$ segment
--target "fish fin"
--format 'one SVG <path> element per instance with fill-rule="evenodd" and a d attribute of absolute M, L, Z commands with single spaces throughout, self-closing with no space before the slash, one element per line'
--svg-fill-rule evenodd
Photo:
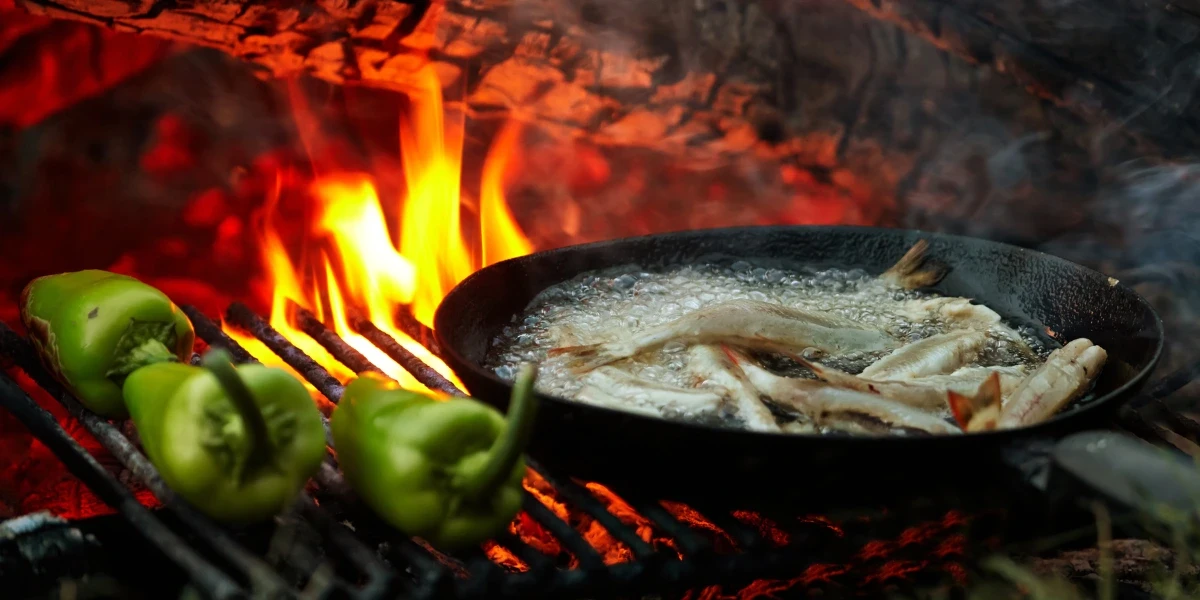
<path fill-rule="evenodd" d="M 993 371 L 989 377 L 980 385 L 974 397 L 970 398 L 951 390 L 947 392 L 947 402 L 955 420 L 963 431 L 969 432 L 991 430 L 995 429 L 1000 415 L 1002 397 L 1000 380 L 998 372 Z"/>
<path fill-rule="evenodd" d="M 825 366 L 792 353 L 784 353 L 787 357 L 813 372 L 817 378 L 834 386 L 875 394 L 880 394 L 878 388 L 870 381 L 831 367 Z"/>
<path fill-rule="evenodd" d="M 741 361 L 746 358 L 726 344 L 722 343 L 719 346 L 722 351 L 734 364 L 740 368 Z"/>
<path fill-rule="evenodd" d="M 924 240 L 919 240 L 890 268 L 882 274 L 880 278 L 898 287 L 906 289 L 915 289 L 932 286 L 939 282 L 948 273 L 949 269 L 946 265 L 935 262 L 927 267 L 928 258 L 925 254 L 928 248 L 928 242 Z"/>
<path fill-rule="evenodd" d="M 950 389 L 947 393 L 947 403 L 954 419 L 961 429 L 966 430 L 974 412 L 971 399 Z"/>
<path fill-rule="evenodd" d="M 572 356 L 568 363 L 569 369 L 574 373 L 579 374 L 588 372 L 622 358 L 609 351 L 606 344 L 595 344 L 558 347 L 547 351 L 548 356 L 557 356 L 567 354 Z"/>
<path fill-rule="evenodd" d="M 731 371 L 736 378 L 745 383 L 751 386 L 751 388 L 757 390 L 750 381 L 742 366 L 743 362 L 749 360 L 749 358 L 726 344 L 723 343 L 718 345 L 722 352 L 730 362 Z"/>

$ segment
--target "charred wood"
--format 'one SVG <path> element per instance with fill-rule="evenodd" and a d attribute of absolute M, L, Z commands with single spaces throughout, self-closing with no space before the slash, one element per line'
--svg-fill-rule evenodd
<path fill-rule="evenodd" d="M 0 0 L 0 127 L 27 127 L 75 103 L 103 92 L 154 64 L 168 55 L 173 44 L 165 40 L 117 32 L 30 14 L 17 8 L 8 0 Z"/>
<path fill-rule="evenodd" d="M 245 59 L 264 75 L 308 74 L 331 82 L 405 91 L 429 58 L 451 98 L 463 98 L 476 121 L 517 116 L 560 136 L 581 138 L 604 148 L 632 148 L 631 163 L 643 149 L 670 157 L 687 156 L 690 169 L 705 173 L 737 169 L 736 161 L 750 161 L 749 183 L 728 193 L 781 207 L 770 222 L 884 222 L 976 233 L 999 222 L 1010 228 L 999 236 L 1016 241 L 1050 237 L 1085 220 L 1084 202 L 1096 189 L 1098 163 L 1120 161 L 1134 142 L 1082 103 L 1061 109 L 1013 84 L 1005 62 L 971 63 L 979 56 L 938 50 L 959 37 L 950 29 L 932 34 L 903 19 L 878 20 L 843 0 L 815 0 L 800 5 L 763 0 L 636 1 L 542 0 L 319 2 L 285 6 L 256 0 L 199 0 L 193 3 L 20 0 L 31 12 L 208 45 Z M 711 226 L 729 222 L 723 211 L 715 211 L 687 227 Z M 1103 156 L 1096 156 L 1097 137 L 1104 138 Z"/>

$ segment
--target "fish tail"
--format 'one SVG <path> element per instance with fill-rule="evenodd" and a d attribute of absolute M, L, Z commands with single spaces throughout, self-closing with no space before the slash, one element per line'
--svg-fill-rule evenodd
<path fill-rule="evenodd" d="M 611 351 L 605 343 L 558 347 L 548 351 L 548 356 L 572 355 L 567 367 L 574 373 L 579 374 L 588 372 L 622 358 Z"/>
<path fill-rule="evenodd" d="M 969 398 L 952 390 L 947 392 L 947 402 L 955 420 L 963 431 L 981 431 L 995 429 L 1000 415 L 1002 397 L 999 373 L 994 371 L 980 386 L 974 397 Z"/>
<path fill-rule="evenodd" d="M 926 263 L 930 262 L 926 254 L 929 243 L 925 240 L 919 240 L 890 268 L 881 275 L 881 279 L 905 289 L 915 289 L 932 286 L 939 282 L 948 273 L 949 269 L 946 265 L 935 262 L 926 267 Z"/>
<path fill-rule="evenodd" d="M 974 412 L 971 399 L 950 389 L 947 393 L 947 403 L 951 411 L 953 418 L 962 430 L 966 431 Z"/>

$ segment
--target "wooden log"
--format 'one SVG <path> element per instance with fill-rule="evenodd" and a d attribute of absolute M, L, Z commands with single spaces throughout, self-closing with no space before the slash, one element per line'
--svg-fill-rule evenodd
<path fill-rule="evenodd" d="M 25 128 L 83 99 L 97 95 L 143 70 L 168 55 L 173 44 L 166 40 L 138 36 L 30 14 L 18 9 L 8 0 L 0 0 L 0 127 Z M 0 139 L 0 154 L 4 144 Z"/>
<path fill-rule="evenodd" d="M 775 1 L 563 0 L 371 0 L 360 2 L 333 0 L 288 4 L 254 0 L 203 0 L 181 4 L 168 0 L 17 0 L 34 13 L 79 20 L 216 47 L 246 59 L 276 76 L 303 72 L 332 81 L 404 90 L 425 52 L 432 52 L 447 83 L 462 78 L 473 106 L 484 109 L 534 103 L 533 117 L 579 129 L 604 129 L 617 138 L 660 138 L 665 127 L 684 143 L 715 133 L 688 120 L 690 109 L 707 108 L 716 120 L 733 118 L 749 128 L 731 137 L 732 122 L 716 126 L 730 150 L 745 142 L 746 134 L 770 139 L 787 135 L 785 120 L 801 95 L 793 88 L 815 58 L 804 53 L 797 21 L 808 20 L 851 32 L 859 26 L 849 20 L 839 25 L 829 22 L 830 4 L 844 3 L 891 22 L 945 50 L 1006 73 L 1019 84 L 1092 123 L 1103 125 L 1135 120 L 1155 142 L 1178 148 L 1178 137 L 1200 136 L 1190 72 L 1194 72 L 1200 22 L 1185 3 L 1146 3 L 1128 0 L 1090 5 L 1085 12 L 1077 3 L 1013 3 L 1007 6 L 976 0 L 964 3 L 941 0 L 818 0 L 797 6 Z M 667 102 L 676 114 L 648 116 L 630 107 Z M 829 54 L 843 51 L 836 44 L 825 49 Z"/>
<path fill-rule="evenodd" d="M 267 76 L 309 74 L 332 82 L 406 91 L 430 58 L 450 97 L 462 98 L 476 119 L 519 117 L 602 146 L 646 148 L 708 166 L 749 158 L 763 165 L 777 164 L 787 181 L 815 179 L 850 202 L 896 216 L 899 225 L 950 227 L 970 234 L 977 223 L 1009 223 L 1020 232 L 1001 234 L 1012 239 L 1049 236 L 1078 222 L 1082 214 L 1071 198 L 1088 196 L 1094 183 L 1096 131 L 1106 135 L 1105 161 L 1121 156 L 1133 141 L 1090 113 L 1052 106 L 1019 88 L 997 64 L 978 65 L 940 51 L 928 36 L 913 37 L 895 18 L 885 23 L 843 0 L 810 0 L 801 4 L 766 0 L 450 0 L 432 5 L 425 0 L 323 0 L 299 4 L 246 0 L 17 0 L 33 12 L 212 46 L 247 60 Z M 1018 196 L 1027 210 L 1017 220 L 994 211 Z M 864 221 L 887 220 L 872 213 Z"/>

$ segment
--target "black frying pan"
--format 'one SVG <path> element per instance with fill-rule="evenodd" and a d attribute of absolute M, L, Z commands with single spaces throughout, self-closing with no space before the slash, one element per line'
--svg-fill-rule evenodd
<path fill-rule="evenodd" d="M 451 291 L 437 310 L 434 329 L 445 359 L 475 397 L 504 409 L 511 385 L 480 366 L 493 339 L 542 289 L 590 270 L 634 263 L 646 268 L 700 261 L 746 259 L 752 262 L 866 269 L 874 274 L 886 270 L 920 238 L 930 241 L 929 256 L 952 267 L 947 277 L 934 288 L 939 293 L 976 299 L 1009 319 L 1048 328 L 1059 341 L 1085 337 L 1106 349 L 1109 358 L 1092 394 L 1076 406 L 1034 427 L 954 436 L 828 436 L 759 433 L 657 419 L 551 397 L 543 397 L 530 454 L 547 467 L 574 476 L 640 488 L 666 497 L 735 496 L 739 501 L 767 498 L 784 503 L 803 498 L 874 498 L 902 488 L 948 484 L 958 487 L 996 478 L 1006 452 L 1104 423 L 1123 402 L 1140 389 L 1159 358 L 1163 343 L 1162 323 L 1149 304 L 1132 290 L 1095 271 L 1043 253 L 979 239 L 902 230 L 852 227 L 753 227 L 673 233 L 563 248 L 505 261 L 476 272 Z"/>

